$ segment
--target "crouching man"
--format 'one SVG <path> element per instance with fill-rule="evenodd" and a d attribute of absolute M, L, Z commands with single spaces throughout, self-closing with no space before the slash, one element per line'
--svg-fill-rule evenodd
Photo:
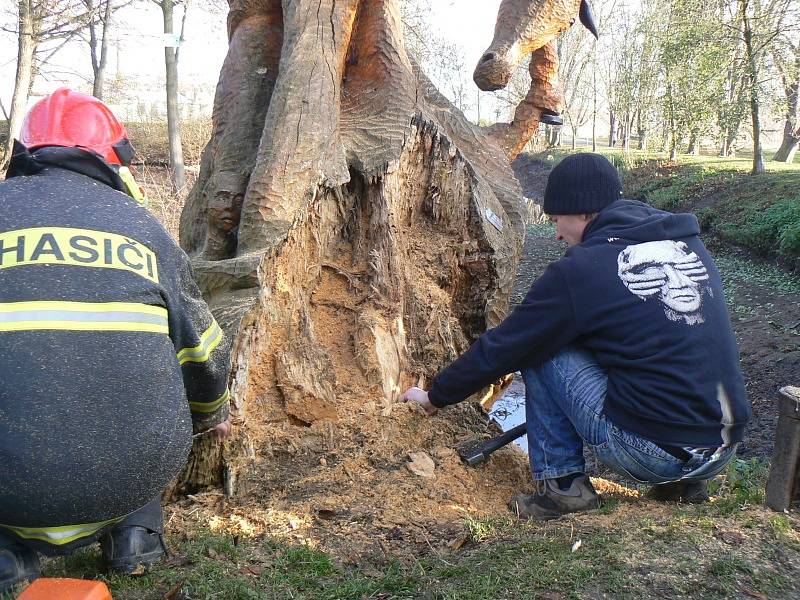
<path fill-rule="evenodd" d="M 125 130 L 102 101 L 62 88 L 37 103 L 27 116 L 4 183 L 0 183 L 0 393 L 0 592 L 39 575 L 38 554 L 65 554 L 99 539 L 107 568 L 125 573 L 154 562 L 164 555 L 160 498 L 165 485 L 182 469 L 191 446 L 192 431 L 215 430 L 219 438 L 228 435 L 228 350 L 224 337 L 195 284 L 187 257 L 166 231 L 134 198 L 141 197 L 126 168 L 132 153 Z"/>
<path fill-rule="evenodd" d="M 750 415 L 735 341 L 715 264 L 698 237 L 699 227 L 694 215 L 667 213 L 621 197 L 621 185 L 616 169 L 601 155 L 584 153 L 568 156 L 549 174 L 543 209 L 557 225 L 557 238 L 569 244 L 564 257 L 548 266 L 524 299 L 500 325 L 484 333 L 468 351 L 435 377 L 428 392 L 411 387 L 402 398 L 419 404 L 429 413 L 460 401 L 507 373 L 521 370 L 526 386 L 527 432 L 531 466 L 537 489 L 533 495 L 518 494 L 511 502 L 511 509 L 524 518 L 547 519 L 599 507 L 599 498 L 584 470 L 584 442 L 611 469 L 634 480 L 655 484 L 653 496 L 698 501 L 707 499 L 706 482 L 723 470 L 733 457 Z"/>

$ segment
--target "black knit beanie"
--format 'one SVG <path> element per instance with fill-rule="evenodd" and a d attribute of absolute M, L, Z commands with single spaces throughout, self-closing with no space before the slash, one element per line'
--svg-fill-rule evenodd
<path fill-rule="evenodd" d="M 602 155 L 590 153 L 576 153 L 568 156 L 555 167 L 549 175 L 544 196 L 544 213 L 555 215 L 572 215 L 596 213 L 620 197 L 622 188 L 617 169 Z"/>

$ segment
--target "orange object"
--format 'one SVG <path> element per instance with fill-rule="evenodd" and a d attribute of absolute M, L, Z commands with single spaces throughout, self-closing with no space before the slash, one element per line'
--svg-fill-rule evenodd
<path fill-rule="evenodd" d="M 105 583 L 96 581 L 61 578 L 38 578 L 20 594 L 16 600 L 113 600 L 110 592 Z"/>
<path fill-rule="evenodd" d="M 61 88 L 37 102 L 30 110 L 24 120 L 21 131 L 20 140 L 27 148 L 34 149 L 44 146 L 80 147 L 89 149 L 99 154 L 110 164 L 128 164 L 132 155 L 132 150 L 127 142 L 128 137 L 125 129 L 112 112 L 103 102 L 94 97 L 65 88 Z M 123 149 L 129 150 L 129 157 L 124 154 Z"/>

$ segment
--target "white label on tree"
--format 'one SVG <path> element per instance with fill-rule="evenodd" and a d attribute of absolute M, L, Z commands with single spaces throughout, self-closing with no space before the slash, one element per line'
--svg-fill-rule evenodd
<path fill-rule="evenodd" d="M 501 219 L 490 209 L 486 207 L 485 212 L 485 216 L 488 221 L 499 231 L 503 232 L 503 224 Z"/>
<path fill-rule="evenodd" d="M 164 46 L 166 47 L 175 48 L 179 47 L 181 43 L 180 34 L 172 33 L 164 33 L 163 38 Z"/>

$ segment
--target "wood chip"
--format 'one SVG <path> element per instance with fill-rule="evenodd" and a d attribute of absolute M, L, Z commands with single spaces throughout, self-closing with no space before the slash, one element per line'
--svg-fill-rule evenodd
<path fill-rule="evenodd" d="M 431 457 L 426 452 L 412 452 L 408 454 L 411 462 L 407 464 L 408 469 L 413 473 L 421 477 L 430 478 L 435 478 L 435 464 Z"/>

